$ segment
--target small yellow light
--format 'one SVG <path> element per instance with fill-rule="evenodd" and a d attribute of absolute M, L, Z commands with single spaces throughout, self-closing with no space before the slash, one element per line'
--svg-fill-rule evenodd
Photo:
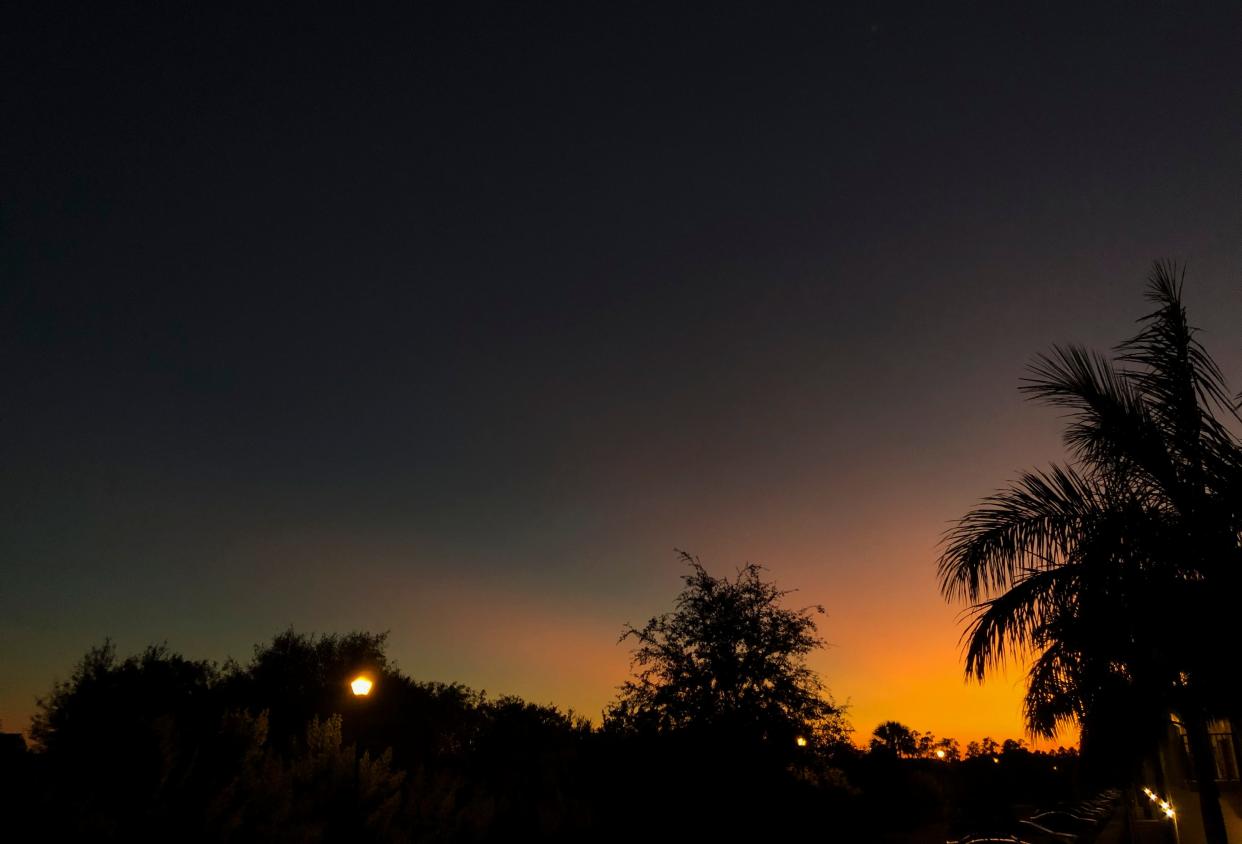
<path fill-rule="evenodd" d="M 800 736 L 795 740 L 798 747 L 803 747 L 807 746 L 807 738 Z"/>
<path fill-rule="evenodd" d="M 1158 799 L 1156 794 L 1153 792 L 1149 792 L 1149 796 L 1151 801 L 1155 802 Z"/>
<path fill-rule="evenodd" d="M 943 760 L 946 756 L 945 750 L 936 750 L 935 754 L 937 758 Z"/>
<path fill-rule="evenodd" d="M 368 696 L 373 686 L 372 680 L 365 676 L 360 675 L 353 680 L 350 684 L 351 690 L 355 696 Z"/>
<path fill-rule="evenodd" d="M 1172 808 L 1166 808 L 1165 813 L 1168 818 L 1172 818 L 1176 815 Z"/>
<path fill-rule="evenodd" d="M 1161 801 L 1160 804 L 1161 809 L 1168 811 L 1170 807 L 1169 801 Z"/>
<path fill-rule="evenodd" d="M 993 755 L 992 760 L 995 764 L 999 764 L 1000 763 L 1000 759 L 998 757 L 994 756 Z"/>

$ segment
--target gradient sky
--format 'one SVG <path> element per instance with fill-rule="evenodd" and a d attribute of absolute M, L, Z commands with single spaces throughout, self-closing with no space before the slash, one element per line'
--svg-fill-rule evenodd
<path fill-rule="evenodd" d="M 956 615 L 935 590 L 936 543 L 950 521 L 1022 469 L 1062 458 L 1057 414 L 1025 402 L 1015 390 L 1032 355 L 1065 340 L 1106 348 L 1132 333 L 1150 261 L 1170 257 L 1190 263 L 1186 301 L 1236 390 L 1242 386 L 1242 13 L 1237 6 L 1004 4 L 1005 11 L 933 3 L 922 9 L 722 4 L 700 13 L 666 4 L 421 4 L 379 17 L 287 17 L 285 8 L 233 17 L 213 8 L 87 9 L 5 22 L 6 106 L 0 297 L 0 720 L 24 729 L 37 696 L 107 635 L 126 653 L 160 640 L 193 657 L 241 656 L 288 624 L 307 631 L 391 630 L 392 652 L 406 673 L 569 706 L 596 717 L 628 669 L 620 628 L 668 608 L 681 583 L 674 546 L 696 552 L 715 573 L 758 560 L 803 603 L 824 603 L 827 650 L 813 659 L 862 736 L 888 718 L 963 740 L 1019 735 L 1020 669 L 978 688 L 962 682 Z"/>

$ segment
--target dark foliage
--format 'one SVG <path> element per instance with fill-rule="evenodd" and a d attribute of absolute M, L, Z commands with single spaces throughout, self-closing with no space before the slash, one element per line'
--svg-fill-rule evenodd
<path fill-rule="evenodd" d="M 965 636 L 967 674 L 980 679 L 1008 657 L 1032 658 L 1026 697 L 1026 718 L 1032 732 L 1050 736 L 1069 722 L 1081 725 L 1084 749 L 1099 778 L 1123 784 L 1169 728 L 1169 714 L 1176 711 L 1189 731 L 1203 797 L 1200 802 L 1210 842 L 1225 840 L 1206 732 L 1207 719 L 1242 715 L 1235 675 L 1235 636 L 1229 627 L 1242 580 L 1242 444 L 1226 424 L 1239 418 L 1219 368 L 1197 339 L 1182 302 L 1182 276 L 1174 266 L 1155 265 L 1147 293 L 1154 310 L 1140 319 L 1140 333 L 1118 346 L 1115 361 L 1077 347 L 1058 348 L 1037 360 L 1023 389 L 1034 398 L 1066 410 L 1070 465 L 1024 474 L 1018 482 L 986 499 L 951 529 L 939 568 L 945 597 L 970 603 L 970 623 Z"/>
<path fill-rule="evenodd" d="M 872 753 L 883 753 L 896 757 L 904 757 L 909 758 L 919 755 L 919 734 L 908 727 L 896 721 L 889 721 L 881 724 L 874 729 L 870 744 Z"/>
<path fill-rule="evenodd" d="M 249 664 L 215 665 L 187 660 L 161 646 L 121 661 L 110 643 L 89 651 L 70 677 L 42 700 L 30 732 L 37 752 L 26 760 L 38 774 L 30 789 L 39 828 L 64 840 L 234 840 L 238 841 L 475 840 L 508 834 L 552 837 L 586 821 L 577 770 L 591 728 L 582 718 L 510 698 L 495 700 L 461 686 L 411 681 L 386 660 L 384 634 L 310 636 L 287 630 L 256 650 Z M 362 670 L 375 679 L 371 696 L 355 699 L 346 682 Z"/>
<path fill-rule="evenodd" d="M 681 560 L 690 568 L 672 611 L 652 618 L 642 627 L 627 627 L 620 641 L 634 640 L 633 675 L 605 715 L 604 732 L 615 741 L 619 757 L 642 785 L 643 803 L 673 821 L 661 830 L 669 838 L 705 836 L 765 838 L 786 831 L 848 825 L 844 808 L 851 792 L 834 760 L 846 750 L 849 727 L 816 673 L 807 666 L 805 657 L 822 645 L 813 616 L 824 608 L 787 609 L 781 602 L 790 593 L 763 579 L 761 566 L 747 563 L 733 578 L 711 576 L 697 558 L 680 551 Z"/>
<path fill-rule="evenodd" d="M 809 611 L 781 608 L 784 593 L 762 580 L 758 566 L 746 566 L 733 581 L 712 579 L 695 559 L 686 558 L 693 568 L 675 611 L 634 632 L 646 672 L 631 684 L 601 730 L 575 714 L 509 697 L 494 699 L 459 685 L 418 682 L 406 676 L 386 657 L 386 634 L 313 635 L 287 630 L 256 649 L 247 664 L 190 661 L 161 646 L 121 661 L 109 643 L 88 653 L 68 681 L 56 684 L 32 726 L 34 773 L 28 790 L 40 830 L 59 840 L 309 841 L 672 840 L 756 838 L 850 825 L 858 799 L 833 761 L 845 751 L 846 724 L 803 657 L 820 644 Z M 369 696 L 355 697 L 348 682 L 362 672 L 374 682 Z"/>
<path fill-rule="evenodd" d="M 185 659 L 161 646 L 151 646 L 140 655 L 118 660 L 112 643 L 107 643 L 86 653 L 69 681 L 55 684 L 49 696 L 41 700 L 30 731 L 34 745 L 49 764 L 50 785 L 57 799 L 54 821 L 71 823 L 76 834 L 107 838 L 135 835 L 144 825 L 159 824 L 175 829 L 181 817 L 179 808 L 202 788 L 201 778 L 216 760 L 212 757 L 220 713 L 214 691 L 220 676 L 215 666 Z"/>
<path fill-rule="evenodd" d="M 598 730 L 580 716 L 510 697 L 492 698 L 459 685 L 415 682 L 387 659 L 383 634 L 309 636 L 287 630 L 256 650 L 247 664 L 192 662 L 160 645 L 121 660 L 110 643 L 89 651 L 71 675 L 43 699 L 31 732 L 34 753 L 15 744 L 0 760 L 0 779 L 23 803 L 22 820 L 43 839 L 104 841 L 367 842 L 777 840 L 814 834 L 842 840 L 874 839 L 945 824 L 953 817 L 977 818 L 978 807 L 953 808 L 970 795 L 978 760 L 956 763 L 956 742 L 909 730 L 901 755 L 861 752 L 845 743 L 847 725 L 822 689 L 800 660 L 818 642 L 808 611 L 779 608 L 780 593 L 749 566 L 734 580 L 714 580 L 694 561 L 678 611 L 703 614 L 698 620 L 663 617 L 646 628 L 648 643 L 686 642 L 708 649 L 716 637 L 749 643 L 734 656 L 765 654 L 758 666 L 730 667 L 728 648 L 716 642 L 714 669 L 735 680 L 712 708 L 671 721 L 611 719 Z M 1036 793 L 1039 780 L 1010 765 L 1004 799 Z M 347 682 L 362 670 L 375 681 L 370 696 L 356 699 Z M 1024 749 L 1010 744 L 995 750 L 1006 759 Z M 793 672 L 782 681 L 771 670 Z"/>
<path fill-rule="evenodd" d="M 1068 768 L 1050 776 L 1050 757 L 1029 753 L 1016 742 L 973 744 L 972 758 L 956 764 L 957 742 L 907 730 L 902 759 L 889 752 L 863 753 L 843 743 L 839 714 L 819 740 L 764 754 L 761 745 L 731 742 L 722 730 L 685 724 L 677 730 L 594 729 L 581 717 L 510 697 L 493 699 L 458 685 L 415 682 L 386 660 L 383 635 L 309 636 L 288 631 L 256 650 L 250 663 L 219 666 L 185 659 L 161 645 L 121 661 L 109 643 L 88 652 L 67 682 L 55 684 L 32 728 L 33 753 L 14 743 L 0 762 L 6 793 L 21 798 L 22 818 L 49 840 L 314 841 L 606 841 L 769 840 L 815 833 L 852 841 L 947 824 L 978 825 L 1017 801 L 1038 801 L 1068 787 Z M 361 665 L 376 681 L 371 695 L 363 701 L 342 690 Z M 1006 761 L 994 770 L 992 754 Z"/>
<path fill-rule="evenodd" d="M 806 665 L 806 656 L 823 645 L 811 613 L 824 613 L 822 606 L 791 610 L 780 605 L 788 593 L 761 578 L 762 567 L 747 563 L 733 579 L 712 577 L 696 557 L 680 552 L 692 571 L 683 577 L 686 586 L 675 600 L 675 611 L 651 618 L 642 628 L 627 627 L 621 639 L 637 641 L 633 654 L 634 677 L 622 686 L 619 697 L 608 713 L 608 724 L 617 729 L 642 732 L 667 733 L 690 730 L 708 732 L 733 745 L 797 748 L 801 737 L 806 746 L 830 747 L 845 740 L 847 729 L 840 709 L 833 703 L 817 674 Z"/>

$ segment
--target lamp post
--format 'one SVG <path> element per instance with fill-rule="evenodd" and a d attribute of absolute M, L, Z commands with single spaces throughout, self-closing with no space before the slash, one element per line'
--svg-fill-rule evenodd
<path fill-rule="evenodd" d="M 360 829 L 363 824 L 360 777 L 361 742 L 362 731 L 358 728 L 355 749 L 354 781 L 355 789 L 355 811 Z M 360 702 L 369 696 L 374 686 L 373 680 L 365 674 L 359 674 L 348 684 L 354 697 Z M 359 723 L 362 719 L 357 719 Z"/>

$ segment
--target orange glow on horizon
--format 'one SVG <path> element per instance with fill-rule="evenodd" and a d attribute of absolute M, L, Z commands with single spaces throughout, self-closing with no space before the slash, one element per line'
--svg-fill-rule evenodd
<path fill-rule="evenodd" d="M 1051 741 L 1027 737 L 1022 718 L 1025 665 L 1016 665 L 981 684 L 963 679 L 956 609 L 926 598 L 935 593 L 931 575 L 908 586 L 909 598 L 897 587 L 882 593 L 873 584 L 856 600 L 848 599 L 863 583 L 834 583 L 836 575 L 810 567 L 772 566 L 769 573 L 780 583 L 799 590 L 789 603 L 824 602 L 829 614 L 818 623 L 829 646 L 810 655 L 809 664 L 821 676 L 837 703 L 845 706 L 854 744 L 866 748 L 874 728 L 885 720 L 897 720 L 917 730 L 957 740 L 963 753 L 971 741 L 1025 738 L 1034 750 L 1077 746 L 1078 736 L 1073 730 Z M 468 578 L 419 592 L 418 598 L 432 610 L 417 615 L 424 625 L 393 637 L 394 655 L 412 675 L 421 679 L 452 679 L 497 693 L 509 693 L 586 715 L 599 724 L 602 712 L 628 674 L 628 647 L 615 641 L 621 624 L 667 608 L 676 594 L 678 569 L 670 565 L 660 576 L 668 592 L 635 604 L 600 608 L 596 602 L 570 603 L 555 594 L 498 593 L 494 585 Z M 410 606 L 400 595 L 392 595 L 393 612 Z M 713 558 L 708 571 L 724 570 Z"/>
<path fill-rule="evenodd" d="M 947 520 L 975 501 L 971 492 L 947 503 L 931 489 L 908 483 L 890 502 L 889 489 L 856 496 L 848 502 L 816 502 L 786 509 L 720 504 L 721 515 L 698 522 L 666 500 L 658 504 L 674 509 L 660 535 L 714 536 L 714 541 L 687 542 L 716 576 L 728 572 L 741 561 L 758 559 L 780 587 L 797 590 L 786 599 L 789 606 L 824 605 L 828 614 L 815 618 L 826 645 L 808 658 L 852 726 L 852 742 L 865 748 L 877 724 L 893 719 L 921 732 L 957 739 L 963 754 L 969 741 L 1026 737 L 1021 715 L 1026 665 L 1016 663 L 981 684 L 964 680 L 960 646 L 959 607 L 946 605 L 938 595 L 934 569 L 936 538 Z M 642 540 L 638 551 L 587 557 L 590 565 L 608 573 L 602 586 L 578 577 L 532 569 L 502 580 L 480 570 L 478 561 L 466 555 L 457 570 L 429 582 L 408 576 L 405 562 L 421 553 L 416 544 L 329 532 L 302 536 L 294 544 L 258 547 L 255 558 L 288 557 L 303 560 L 314 587 L 282 621 L 302 630 L 392 630 L 388 655 L 413 679 L 460 683 L 495 695 L 510 694 L 584 715 L 596 723 L 629 673 L 629 647 L 616 641 L 623 626 L 671 609 L 683 571 L 667 550 L 671 540 Z M 271 634 L 267 624 L 256 624 L 221 644 L 206 636 L 186 646 L 186 655 L 201 659 L 245 652 Z M 28 724 L 39 685 L 34 683 L 0 714 L 11 730 Z M 349 575 L 349 561 L 362 556 L 386 575 L 361 579 Z M 886 519 L 894 507 L 902 512 L 902 530 L 879 530 L 880 518 L 870 510 L 881 505 Z M 1072 731 L 1052 741 L 1031 741 L 1036 750 L 1078 745 L 1077 733 Z M 259 587 L 259 595 L 279 595 L 284 583 L 276 579 Z M 561 552 L 560 559 L 579 559 L 587 552 L 572 547 Z M 122 649 L 137 650 L 144 642 L 138 637 L 121 642 Z M 31 657 L 30 674 L 41 666 Z M 987 476 L 1004 476 L 998 467 Z"/>

